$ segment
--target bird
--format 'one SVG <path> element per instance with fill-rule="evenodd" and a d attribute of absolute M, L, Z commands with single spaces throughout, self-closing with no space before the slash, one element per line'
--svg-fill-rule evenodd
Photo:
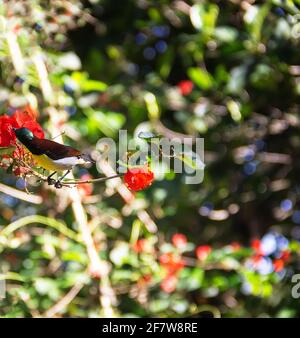
<path fill-rule="evenodd" d="M 62 186 L 61 182 L 70 172 L 75 165 L 85 165 L 94 163 L 89 154 L 84 154 L 80 151 L 72 147 L 64 145 L 48 139 L 41 139 L 35 136 L 30 129 L 22 127 L 23 128 L 13 128 L 17 139 L 32 155 L 33 159 L 36 161 L 37 165 L 49 171 L 53 171 L 47 178 L 48 184 L 53 185 L 57 188 L 61 188 Z M 66 172 L 56 181 L 52 178 L 56 173 L 60 173 L 66 170 Z"/>

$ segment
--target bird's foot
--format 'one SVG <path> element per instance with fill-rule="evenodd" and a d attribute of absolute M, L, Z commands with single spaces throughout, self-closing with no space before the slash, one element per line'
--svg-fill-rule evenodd
<path fill-rule="evenodd" d="M 49 185 L 54 185 L 56 182 L 57 181 L 51 178 L 56 174 L 56 171 L 54 172 L 47 177 L 48 186 Z"/>
<path fill-rule="evenodd" d="M 62 184 L 60 181 L 56 181 L 54 185 L 55 187 L 55 188 L 59 189 L 62 188 L 63 185 Z"/>
<path fill-rule="evenodd" d="M 49 177 L 48 176 L 47 181 L 48 185 L 55 185 L 57 183 L 56 180 Z"/>

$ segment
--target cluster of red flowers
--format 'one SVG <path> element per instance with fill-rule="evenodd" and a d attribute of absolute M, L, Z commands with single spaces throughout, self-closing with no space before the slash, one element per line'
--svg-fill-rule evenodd
<path fill-rule="evenodd" d="M 11 116 L 5 115 L 0 116 L 0 148 L 15 146 L 15 150 L 10 154 L 6 154 L 2 155 L 2 159 L 21 159 L 25 162 L 31 163 L 32 159 L 27 152 L 26 154 L 24 150 L 21 146 L 16 143 L 16 136 L 14 132 L 13 128 L 19 128 L 23 127 L 27 128 L 32 131 L 35 136 L 39 138 L 44 138 L 44 133 L 42 127 L 38 124 L 36 120 L 37 116 L 37 112 L 29 106 L 27 106 L 23 109 L 19 109 L 14 112 Z M 26 167 L 15 166 L 13 171 L 16 176 L 20 176 L 28 171 Z M 11 165 L 0 160 L 0 167 L 6 168 Z"/>
<path fill-rule="evenodd" d="M 284 236 L 277 234 L 268 234 L 261 239 L 263 240 L 256 239 L 252 241 L 251 246 L 254 252 L 245 262 L 245 266 L 261 274 L 269 274 L 273 272 L 277 273 L 283 271 L 287 262 L 289 261 L 291 255 L 291 251 L 288 245 L 288 241 Z M 180 233 L 175 233 L 171 239 L 172 247 L 166 252 L 161 253 L 158 257 L 159 263 L 165 273 L 160 283 L 160 288 L 167 293 L 171 293 L 175 291 L 177 286 L 180 271 L 185 267 L 189 259 L 184 257 L 184 252 L 190 251 L 190 245 L 185 235 Z M 199 263 L 206 263 L 211 260 L 213 263 L 215 259 L 211 245 L 201 245 L 196 247 L 195 251 L 195 255 Z M 137 253 L 147 253 L 155 254 L 155 250 L 147 239 L 139 239 L 132 248 Z M 234 253 L 244 249 L 239 242 L 233 242 L 228 245 L 222 251 L 224 255 Z M 150 279 L 143 276 L 139 282 L 143 285 L 147 284 Z"/>
<path fill-rule="evenodd" d="M 212 250 L 212 248 L 208 245 L 201 245 L 203 246 L 198 246 L 196 249 L 196 257 L 201 261 L 205 261 L 208 257 Z"/>
<path fill-rule="evenodd" d="M 152 171 L 150 170 L 149 166 L 145 166 L 143 167 L 138 167 L 130 169 L 127 172 L 124 176 L 124 181 L 126 185 L 130 190 L 137 191 L 142 190 L 150 186 L 152 183 L 154 179 L 154 175 Z"/>
<path fill-rule="evenodd" d="M 161 265 L 164 267 L 167 273 L 160 285 L 162 290 L 168 293 L 172 292 L 176 289 L 177 279 L 178 281 L 177 275 L 180 270 L 185 267 L 185 262 L 182 254 L 187 248 L 188 243 L 187 238 L 184 234 L 178 233 L 172 236 L 172 243 L 176 250 L 177 249 L 176 253 L 171 252 L 161 255 L 159 260 Z M 196 257 L 200 262 L 204 262 L 208 259 L 212 252 L 212 247 L 208 245 L 201 245 L 195 248 L 195 253 Z M 241 245 L 237 242 L 233 242 L 229 247 L 232 252 L 237 251 L 241 249 Z"/>
<path fill-rule="evenodd" d="M 170 252 L 161 255 L 159 260 L 162 267 L 164 267 L 166 271 L 166 275 L 163 279 L 160 285 L 161 288 L 164 292 L 169 293 L 173 292 L 176 288 L 177 280 L 178 280 L 177 276 L 179 272 L 185 265 L 184 261 L 181 255 Z"/>
<path fill-rule="evenodd" d="M 17 110 L 11 116 L 5 115 L 0 116 L 0 147 L 5 147 L 16 144 L 16 137 L 13 128 L 19 128 L 24 127 L 30 129 L 36 137 L 40 138 L 44 138 L 44 133 L 42 127 L 38 124 L 36 120 L 37 116 L 37 112 L 30 107 L 31 106 L 27 106 L 23 109 Z"/>
<path fill-rule="evenodd" d="M 184 252 L 187 251 L 188 246 L 188 242 L 187 237 L 181 233 L 177 233 L 172 236 L 171 241 L 173 245 L 173 250 L 163 253 L 159 256 L 159 260 L 160 266 L 165 270 L 165 275 L 161 281 L 160 286 L 163 291 L 167 293 L 171 293 L 175 291 L 178 279 L 178 275 L 181 270 L 185 267 L 185 261 L 183 255 Z M 137 253 L 154 253 L 154 249 L 147 239 L 142 238 L 136 241 L 132 247 L 133 250 Z M 205 261 L 208 257 L 212 251 L 211 247 L 207 245 L 197 246 L 195 253 L 199 261 Z M 143 284 L 145 283 L 143 277 Z"/>
<path fill-rule="evenodd" d="M 187 242 L 187 237 L 183 234 L 177 233 L 172 236 L 172 242 L 177 252 L 169 252 L 165 253 L 160 256 L 159 261 L 161 265 L 166 271 L 166 275 L 163 279 L 160 285 L 161 288 L 164 292 L 169 293 L 173 292 L 176 288 L 178 277 L 178 273 L 184 268 L 185 264 L 184 260 L 182 256 L 182 251 L 186 248 Z"/>
<path fill-rule="evenodd" d="M 138 239 L 132 246 L 133 251 L 139 254 L 143 253 L 154 254 L 154 249 L 153 245 L 149 242 L 149 240 L 145 238 L 140 238 L 142 239 Z M 140 288 L 147 287 L 152 280 L 152 275 L 148 273 L 146 274 L 141 276 L 137 282 L 137 286 Z"/>
<path fill-rule="evenodd" d="M 133 246 L 133 250 L 137 253 L 141 253 L 147 251 L 148 245 L 149 247 L 147 239 L 142 238 L 144 239 L 139 239 L 135 242 Z"/>
<path fill-rule="evenodd" d="M 272 254 L 272 255 L 266 253 L 263 247 L 262 242 L 261 240 L 257 239 L 253 239 L 251 243 L 251 246 L 254 251 L 254 254 L 251 259 L 254 266 L 258 266 L 266 256 L 275 256 L 273 257 L 272 257 L 272 261 L 274 272 L 280 272 L 284 269 L 286 264 L 290 257 L 291 253 L 289 248 L 286 248 L 282 250 L 277 250 L 276 255 Z"/>
<path fill-rule="evenodd" d="M 198 260 L 202 262 L 206 261 L 208 259 L 212 252 L 212 247 L 209 245 L 201 245 L 196 248 L 195 253 Z M 238 251 L 242 248 L 239 242 L 232 242 L 227 248 L 231 251 L 229 252 L 234 252 Z"/>

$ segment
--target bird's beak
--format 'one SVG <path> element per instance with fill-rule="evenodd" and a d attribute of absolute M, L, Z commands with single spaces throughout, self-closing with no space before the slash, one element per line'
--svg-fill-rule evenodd
<path fill-rule="evenodd" d="M 12 127 L 12 128 L 14 132 L 18 129 L 17 128 Z"/>

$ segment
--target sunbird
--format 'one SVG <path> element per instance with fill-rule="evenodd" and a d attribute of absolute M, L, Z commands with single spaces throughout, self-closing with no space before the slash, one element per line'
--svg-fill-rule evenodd
<path fill-rule="evenodd" d="M 48 177 L 48 185 L 53 185 L 54 184 L 56 188 L 61 188 L 62 186 L 61 182 L 69 173 L 75 165 L 86 165 L 94 162 L 88 154 L 84 154 L 72 147 L 64 145 L 48 139 L 41 139 L 35 136 L 32 131 L 26 128 L 13 128 L 16 136 L 19 141 L 32 155 L 38 166 L 49 171 L 53 171 Z M 60 173 L 66 170 L 66 172 L 56 181 L 52 178 L 56 173 Z"/>

